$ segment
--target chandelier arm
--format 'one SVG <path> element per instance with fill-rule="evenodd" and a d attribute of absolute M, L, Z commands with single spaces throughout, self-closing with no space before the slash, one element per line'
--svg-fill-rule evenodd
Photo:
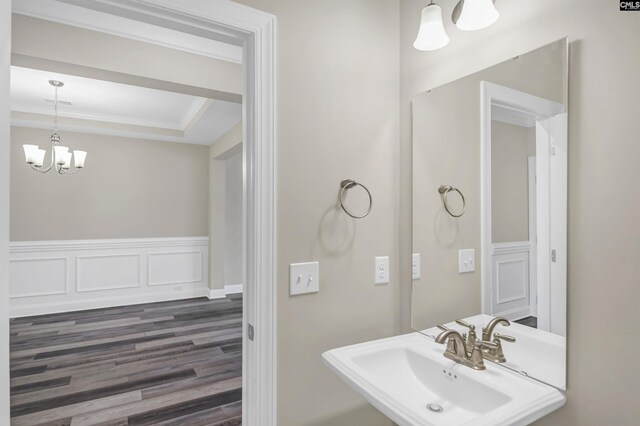
<path fill-rule="evenodd" d="M 61 169 L 61 174 L 74 174 L 78 173 L 81 169 L 82 168 L 77 168 L 72 171 L 68 171 L 64 169 Z"/>
<path fill-rule="evenodd" d="M 42 173 L 46 173 L 50 171 L 52 167 L 52 164 L 50 164 L 47 168 L 43 169 L 40 169 L 39 167 L 38 171 L 40 171 Z"/>
<path fill-rule="evenodd" d="M 30 164 L 30 167 L 34 170 L 41 173 L 47 173 L 49 171 L 50 167 L 46 169 L 41 169 L 41 168 L 34 165 L 35 164 Z"/>
<path fill-rule="evenodd" d="M 49 172 L 52 167 L 54 163 L 54 151 L 52 146 L 51 153 L 51 161 L 49 165 L 46 169 L 36 168 L 36 170 L 42 173 L 46 173 Z M 32 167 L 33 169 L 33 166 Z"/>
<path fill-rule="evenodd" d="M 49 172 L 52 168 L 54 164 L 54 159 L 55 155 L 54 152 L 54 148 L 53 148 L 56 144 L 51 139 L 51 158 L 49 166 L 44 169 L 40 167 L 36 167 L 32 165 L 31 164 L 32 168 L 33 169 L 41 173 L 45 173 Z"/>

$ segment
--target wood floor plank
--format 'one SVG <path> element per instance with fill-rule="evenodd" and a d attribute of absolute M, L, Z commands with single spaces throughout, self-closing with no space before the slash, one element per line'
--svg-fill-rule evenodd
<path fill-rule="evenodd" d="M 97 423 L 127 417 L 128 418 L 146 413 L 154 413 L 170 406 L 185 403 L 192 400 L 198 400 L 204 395 L 208 397 L 213 396 L 226 392 L 240 389 L 242 381 L 241 378 L 233 378 L 206 386 L 190 389 L 153 398 L 90 412 L 74 415 L 71 424 L 74 426 L 88 426 Z"/>
<path fill-rule="evenodd" d="M 94 389 L 100 386 L 108 386 L 125 383 L 129 380 L 125 377 L 117 377 L 100 383 L 96 383 L 91 386 L 84 384 L 80 386 L 70 383 L 70 376 L 65 384 L 55 387 L 55 396 L 63 396 L 76 393 L 83 391 L 91 392 Z M 48 388 L 41 390 L 30 389 L 28 392 L 19 393 L 15 392 L 12 387 L 11 402 L 12 406 L 29 403 L 30 402 L 37 402 L 52 397 L 52 392 Z"/>
<path fill-rule="evenodd" d="M 213 300 L 202 298 L 45 315 L 11 320 L 11 394 L 12 425 L 88 425 L 119 426 L 139 424 L 194 425 L 241 424 L 242 348 L 242 297 L 235 297 Z"/>
<path fill-rule="evenodd" d="M 62 419 L 100 410 L 105 410 L 109 411 L 109 409 L 128 404 L 141 400 L 141 391 L 133 391 L 135 392 L 126 393 L 88 401 L 41 411 L 17 417 L 12 417 L 11 426 L 33 426 Z"/>

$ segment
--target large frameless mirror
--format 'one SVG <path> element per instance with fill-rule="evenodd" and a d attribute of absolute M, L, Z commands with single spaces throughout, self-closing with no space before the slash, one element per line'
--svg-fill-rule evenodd
<path fill-rule="evenodd" d="M 413 250 L 412 325 L 414 329 L 434 337 L 440 332 L 438 324 L 464 332 L 468 344 L 475 339 L 496 342 L 500 349 L 487 350 L 484 358 L 562 389 L 566 388 L 567 159 L 568 41 L 563 39 L 455 81 L 415 96 L 413 100 Z"/>

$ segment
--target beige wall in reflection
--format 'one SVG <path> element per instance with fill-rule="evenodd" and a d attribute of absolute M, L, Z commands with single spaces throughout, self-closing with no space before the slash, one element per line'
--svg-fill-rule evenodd
<path fill-rule="evenodd" d="M 535 127 L 525 127 L 501 122 L 493 120 L 492 125 L 492 168 L 491 174 L 492 200 L 492 243 L 499 243 L 525 241 L 529 241 L 529 224 L 528 157 L 535 156 Z"/>

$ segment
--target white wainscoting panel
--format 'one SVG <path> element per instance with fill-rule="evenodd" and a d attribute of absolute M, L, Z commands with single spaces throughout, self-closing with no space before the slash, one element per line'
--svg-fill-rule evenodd
<path fill-rule="evenodd" d="M 141 271 L 141 261 L 142 255 L 138 254 L 116 254 L 118 255 L 76 256 L 76 290 L 80 292 L 104 290 L 115 290 L 119 289 L 140 287 L 142 282 Z"/>
<path fill-rule="evenodd" d="M 518 259 L 504 260 L 496 262 L 496 278 L 497 304 L 503 304 L 509 302 L 525 299 L 528 297 L 528 274 L 529 270 L 527 257 L 522 257 Z"/>
<path fill-rule="evenodd" d="M 208 237 L 170 238 L 17 242 L 10 244 L 10 316 L 15 317 L 171 300 L 193 297 L 209 296 L 208 277 Z"/>
<path fill-rule="evenodd" d="M 202 251 L 195 251 L 192 252 L 150 253 L 148 258 L 149 286 L 155 286 L 201 282 L 203 279 L 203 255 Z"/>
<path fill-rule="evenodd" d="M 68 259 L 65 257 L 43 257 L 41 258 L 34 258 L 14 259 L 10 260 L 10 297 L 14 298 L 58 295 L 67 293 L 68 274 Z"/>
<path fill-rule="evenodd" d="M 497 243 L 492 245 L 492 284 L 493 292 L 492 315 L 504 317 L 511 320 L 522 318 L 530 315 L 531 309 L 531 299 L 536 295 L 531 295 L 530 288 L 531 242 L 527 241 L 521 242 Z"/>

